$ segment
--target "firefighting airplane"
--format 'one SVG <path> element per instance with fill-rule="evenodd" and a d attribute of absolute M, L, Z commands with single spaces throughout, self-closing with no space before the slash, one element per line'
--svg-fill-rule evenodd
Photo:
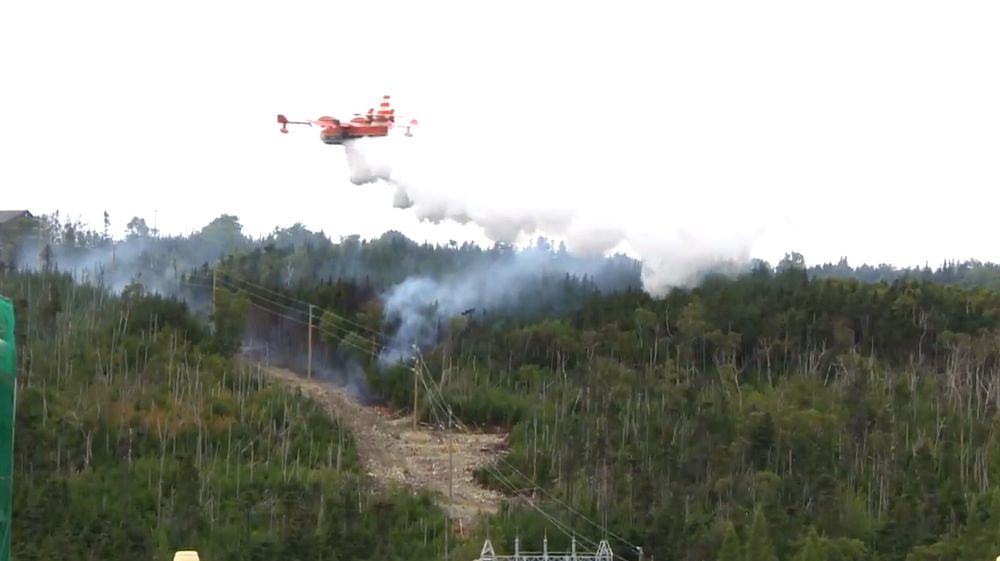
<path fill-rule="evenodd" d="M 323 116 L 316 120 L 300 121 L 290 121 L 283 115 L 279 114 L 276 121 L 282 125 L 280 133 L 288 133 L 286 124 L 301 124 L 321 127 L 320 138 L 327 145 L 339 145 L 348 140 L 364 137 L 379 137 L 388 135 L 389 130 L 398 126 L 405 129 L 405 136 L 412 137 L 410 128 L 417 125 L 417 119 L 412 119 L 407 125 L 396 125 L 395 109 L 390 108 L 389 95 L 384 95 L 377 113 L 372 107 L 366 115 L 358 114 L 347 123 L 333 117 Z"/>

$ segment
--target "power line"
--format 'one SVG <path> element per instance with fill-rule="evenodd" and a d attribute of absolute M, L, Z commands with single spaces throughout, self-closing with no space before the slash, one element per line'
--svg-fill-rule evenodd
<path fill-rule="evenodd" d="M 366 354 L 375 354 L 373 349 L 366 349 L 353 342 L 346 338 L 314 326 L 313 328 L 328 335 L 339 338 L 339 342 L 352 347 Z M 267 308 L 251 301 L 250 302 L 251 306 L 255 307 L 261 310 L 266 311 L 282 318 L 305 325 L 309 322 L 300 319 L 294 318 Z M 369 341 L 368 339 L 360 338 L 363 341 Z"/>
<path fill-rule="evenodd" d="M 322 333 L 338 339 L 339 341 L 367 354 L 377 354 L 383 350 L 384 346 L 369 338 L 361 336 L 345 327 L 334 324 L 323 324 L 321 321 L 320 325 L 313 325 L 312 328 Z M 265 311 L 283 319 L 308 326 L 310 322 L 263 306 L 252 300 L 248 300 L 251 306 L 260 310 Z M 292 312 L 301 313 L 307 313 L 291 307 L 241 288 L 237 290 L 243 290 L 253 297 L 258 299 L 281 307 Z M 371 343 L 374 348 L 366 349 L 361 347 L 356 343 L 346 338 L 353 334 L 358 341 Z M 208 285 L 184 281 L 179 284 L 212 288 Z M 344 335 L 330 331 L 323 325 L 328 325 L 335 329 L 340 329 L 346 331 Z"/>
<path fill-rule="evenodd" d="M 549 492 L 501 455 L 500 461 L 542 493 L 546 497 L 582 519 L 595 528 L 612 537 L 641 554 L 641 548 L 588 517 Z M 379 338 L 387 338 L 384 332 L 373 329 L 303 300 L 288 296 L 252 282 L 234 276 L 237 280 L 251 287 L 325 312 L 349 325 L 353 325 Z M 457 426 L 467 435 L 471 435 L 469 428 L 457 417 L 439 389 L 428 385 L 423 376 L 420 380 L 431 399 L 431 406 L 436 416 L 439 408 L 444 411 L 449 421 Z M 356 338 L 371 344 L 373 349 L 365 349 L 343 336 L 328 331 L 320 325 L 312 327 L 323 333 L 339 338 L 344 343 L 364 353 L 383 352 L 386 347 L 370 337 L 361 335 L 335 323 L 332 327 L 341 329 Z M 506 477 L 492 466 L 488 465 L 484 468 L 506 486 L 520 496 L 524 493 Z M 248 289 L 227 284 L 232 288 L 242 290 L 260 299 L 297 313 L 307 313 L 303 311 L 252 292 Z M 538 507 L 530 497 L 525 497 L 531 506 L 570 537 L 574 536 L 567 531 L 566 527 Z M 258 308 L 289 320 L 304 324 L 308 322 L 276 312 L 251 301 L 251 304 Z M 422 368 L 429 377 L 430 373 L 418 350 L 417 357 Z M 580 535 L 585 542 L 597 546 L 594 542 Z"/>
<path fill-rule="evenodd" d="M 541 491 L 543 495 L 553 500 L 606 534 L 615 538 L 635 551 L 641 553 L 642 549 L 610 531 L 604 526 L 598 524 L 585 515 L 574 509 L 549 493 L 545 489 L 500 455 L 499 460 L 512 469 L 525 480 Z M 468 435 L 472 433 L 467 426 L 456 416 L 439 390 L 432 389 L 426 391 L 436 393 L 437 397 L 431 396 L 432 400 L 442 402 L 441 407 L 459 428 Z M 506 481 L 508 486 L 516 491 L 515 486 L 504 476 L 489 466 L 484 466 L 489 472 L 502 481 Z M 420 363 L 429 375 L 426 365 L 421 358 Z M 529 497 L 529 502 L 534 508 L 534 504 Z M 615 553 L 615 557 L 623 558 Z M 587 538 L 580 536 L 587 542 Z M 593 541 L 588 543 L 595 545 Z"/>
<path fill-rule="evenodd" d="M 534 501 L 515 485 L 504 475 L 493 467 L 488 464 L 483 467 L 498 480 L 517 495 L 526 500 L 530 506 L 534 509 L 568 537 L 572 538 L 576 537 L 575 533 L 566 525 L 553 517 L 538 506 Z M 421 382 L 431 401 L 431 406 L 436 417 L 437 416 L 439 407 L 446 412 L 450 410 L 441 394 L 428 385 L 425 378 L 421 376 Z M 597 544 L 584 536 L 580 536 L 584 542 L 596 548 Z M 454 421 L 449 411 L 448 415 L 449 419 L 453 424 Z M 423 360 L 419 361 L 423 366 Z M 469 433 L 463 429 L 463 432 Z"/>
<path fill-rule="evenodd" d="M 216 279 L 231 288 L 244 291 L 260 299 L 290 311 L 298 313 L 307 314 L 309 310 L 302 310 L 255 293 L 248 289 L 228 282 L 228 276 L 255 289 L 261 291 L 302 304 L 329 315 L 340 322 L 354 327 L 380 338 L 386 338 L 385 334 L 323 307 L 283 294 L 263 286 L 224 272 L 221 278 Z M 356 331 L 351 330 L 337 323 L 326 323 L 330 327 L 342 330 L 349 334 L 353 334 L 362 338 L 370 340 L 377 346 L 380 352 L 384 351 L 386 346 L 379 343 L 370 337 L 359 336 Z M 186 281 L 182 281 L 183 284 L 208 287 L 208 285 Z"/>
<path fill-rule="evenodd" d="M 261 285 L 252 282 L 227 272 L 223 272 L 223 276 L 231 276 L 236 280 L 250 286 L 266 292 L 307 306 L 311 306 L 323 312 L 329 313 L 333 316 L 347 323 L 376 336 L 385 336 L 382 332 L 378 331 L 360 323 L 339 315 L 331 311 L 316 305 L 276 291 Z"/>
<path fill-rule="evenodd" d="M 372 343 L 376 352 L 381 353 L 385 348 L 385 346 L 371 338 L 361 335 L 356 332 L 338 323 L 326 323 L 322 321 L 321 316 L 319 325 L 314 325 L 313 329 L 343 340 L 348 336 L 352 335 L 361 340 Z M 224 280 L 222 283 L 232 288 L 243 291 L 255 298 L 275 305 L 292 312 L 303 314 L 307 314 L 308 312 L 283 304 L 272 299 L 252 292 L 246 289 L 227 284 Z M 281 314 L 276 314 L 286 319 L 308 325 L 308 321 L 297 319 Z M 344 319 L 344 318 L 317 306 L 313 306 L 316 310 L 325 311 L 338 318 Z M 328 329 L 343 330 L 345 334 L 332 333 Z M 267 309 L 257 305 L 255 306 L 260 309 Z"/>

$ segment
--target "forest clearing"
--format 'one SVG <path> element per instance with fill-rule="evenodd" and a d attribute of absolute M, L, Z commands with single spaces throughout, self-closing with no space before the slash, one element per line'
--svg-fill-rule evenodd
<path fill-rule="evenodd" d="M 493 462 L 496 455 L 503 452 L 506 436 L 485 433 L 471 434 L 455 431 L 446 432 L 424 423 L 419 423 L 415 431 L 412 427 L 412 415 L 395 415 L 387 408 L 363 405 L 343 389 L 318 379 L 307 379 L 287 369 L 262 364 L 263 371 L 273 379 L 299 389 L 307 396 L 322 404 L 327 412 L 349 427 L 354 436 L 363 468 L 379 491 L 396 484 L 409 488 L 429 490 L 437 495 L 439 504 L 457 524 L 460 533 L 470 529 L 482 514 L 494 514 L 499 511 L 502 496 L 495 491 L 485 489 L 475 482 L 472 472 L 487 463 Z M 453 443 L 452 480 L 448 476 L 449 466 L 448 439 Z M 450 482 L 452 499 L 448 501 Z"/>

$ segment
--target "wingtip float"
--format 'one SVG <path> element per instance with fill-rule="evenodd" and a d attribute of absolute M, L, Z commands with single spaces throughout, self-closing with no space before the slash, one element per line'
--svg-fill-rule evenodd
<path fill-rule="evenodd" d="M 390 107 L 390 97 L 386 94 L 382 99 L 378 111 L 371 107 L 366 114 L 357 114 L 347 122 L 328 116 L 323 116 L 315 120 L 299 121 L 291 121 L 281 114 L 277 115 L 277 122 L 282 125 L 280 129 L 280 133 L 288 133 L 287 125 L 292 124 L 321 127 L 320 138 L 327 145 L 339 145 L 348 140 L 366 137 L 383 137 L 388 135 L 390 130 L 396 128 L 405 129 L 405 136 L 412 137 L 411 129 L 417 125 L 417 119 L 411 119 L 407 124 L 398 124 L 395 109 Z"/>

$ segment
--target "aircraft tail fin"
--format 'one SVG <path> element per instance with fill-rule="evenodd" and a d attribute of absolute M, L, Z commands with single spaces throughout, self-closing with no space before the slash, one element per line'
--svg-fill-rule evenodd
<path fill-rule="evenodd" d="M 378 109 L 376 115 L 381 120 L 387 120 L 391 122 L 394 121 L 394 109 L 391 107 L 389 95 L 384 95 L 381 101 Z"/>

